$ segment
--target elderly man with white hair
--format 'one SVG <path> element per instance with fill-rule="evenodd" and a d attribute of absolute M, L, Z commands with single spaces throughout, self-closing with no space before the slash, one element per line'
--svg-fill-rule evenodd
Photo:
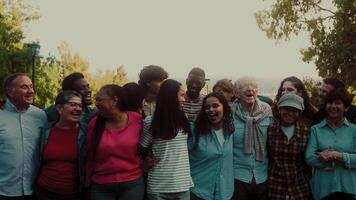
<path fill-rule="evenodd" d="M 235 191 L 234 199 L 243 200 L 257 199 L 262 200 L 267 199 L 268 162 L 266 145 L 267 139 L 267 129 L 272 120 L 272 111 L 269 105 L 257 99 L 258 87 L 256 80 L 251 77 L 242 77 L 236 81 L 234 87 L 237 99 L 232 106 L 233 111 L 234 123 L 236 130 L 234 137 L 233 147 L 234 165 Z"/>

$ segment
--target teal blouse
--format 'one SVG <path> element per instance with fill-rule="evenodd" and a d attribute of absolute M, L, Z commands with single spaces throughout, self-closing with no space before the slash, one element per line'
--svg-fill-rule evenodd
<path fill-rule="evenodd" d="M 241 121 L 234 113 L 234 120 L 235 132 L 233 138 L 233 155 L 234 177 L 235 179 L 246 183 L 251 183 L 254 177 L 256 183 L 259 184 L 267 181 L 268 175 L 268 168 L 267 145 L 267 134 L 268 136 L 267 130 L 270 123 L 273 122 L 273 118 L 268 116 L 263 119 L 259 122 L 259 126 L 261 131 L 263 135 L 263 139 L 265 146 L 265 150 L 266 154 L 263 162 L 259 161 L 256 161 L 254 152 L 250 155 L 246 155 L 244 152 L 245 122 Z M 235 107 L 240 105 L 235 102 L 233 105 L 233 112 L 236 112 Z M 247 111 L 244 111 L 243 107 L 240 107 L 241 111 L 247 115 Z M 270 108 L 266 103 L 265 105 L 270 109 Z"/>
<path fill-rule="evenodd" d="M 191 190 L 197 197 L 208 200 L 230 200 L 233 194 L 234 190 L 233 161 L 233 155 L 232 151 L 233 141 L 233 134 L 229 135 L 225 135 L 225 140 L 222 146 L 220 143 L 214 131 L 212 131 L 206 135 L 197 137 L 193 131 L 192 135 L 188 139 L 189 156 L 191 175 L 193 180 L 194 186 Z"/>
<path fill-rule="evenodd" d="M 317 200 L 327 196 L 334 192 L 343 192 L 356 195 L 356 124 L 349 123 L 345 118 L 343 123 L 335 130 L 332 129 L 325 120 L 311 128 L 311 134 L 306 153 L 306 162 L 311 166 L 315 168 L 315 172 L 312 178 L 311 184 L 314 197 Z M 344 166 L 338 165 L 332 162 L 328 163 L 323 163 L 319 161 L 315 153 L 318 151 L 322 151 L 327 149 L 332 149 L 343 153 Z"/>

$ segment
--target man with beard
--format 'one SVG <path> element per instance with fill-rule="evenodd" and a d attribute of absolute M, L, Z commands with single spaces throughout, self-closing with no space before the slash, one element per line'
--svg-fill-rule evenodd
<path fill-rule="evenodd" d="M 87 124 L 88 121 L 90 117 L 94 114 L 95 110 L 94 109 L 89 107 L 92 103 L 92 100 L 91 95 L 92 95 L 89 84 L 85 79 L 83 74 L 78 72 L 75 72 L 65 77 L 62 83 L 62 91 L 71 90 L 78 92 L 82 97 L 83 110 L 81 116 L 80 122 L 83 124 Z M 48 122 L 55 122 L 59 120 L 59 115 L 54 105 L 51 106 L 45 109 L 48 118 Z"/>
<path fill-rule="evenodd" d="M 3 107 L 0 111 L 0 200 L 6 200 L 10 199 L 17 200 L 19 199 L 24 200 L 30 199 L 33 192 L 33 186 L 38 168 L 39 158 L 39 148 L 40 130 L 47 121 L 46 114 L 40 109 L 32 105 L 34 97 L 34 91 L 31 79 L 25 74 L 21 73 L 17 73 L 9 76 L 4 83 L 4 90 L 7 98 Z"/>
<path fill-rule="evenodd" d="M 205 73 L 203 69 L 197 67 L 192 69 L 191 69 L 186 80 L 187 89 L 185 97 L 185 101 L 183 105 L 183 109 L 189 121 L 190 122 L 194 122 L 196 118 L 196 117 L 199 113 L 202 105 L 202 101 L 204 96 L 200 94 L 200 93 L 202 89 L 205 85 Z"/>

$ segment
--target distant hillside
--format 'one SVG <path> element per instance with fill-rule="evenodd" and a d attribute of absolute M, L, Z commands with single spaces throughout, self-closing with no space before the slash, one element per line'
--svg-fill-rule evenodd
<path fill-rule="evenodd" d="M 261 78 L 257 78 L 257 80 L 259 88 L 259 94 L 268 96 L 272 98 L 276 95 L 279 85 L 282 80 L 283 79 L 275 79 Z M 211 78 L 206 87 L 203 90 L 205 94 L 207 90 L 207 88 L 210 92 L 212 89 L 212 88 L 216 82 L 223 78 Z M 180 82 L 185 86 L 185 79 L 187 78 L 173 78 Z M 130 81 L 137 81 L 137 77 L 136 80 L 135 80 L 132 78 L 131 77 Z M 236 80 L 233 80 L 233 84 L 235 81 Z"/>

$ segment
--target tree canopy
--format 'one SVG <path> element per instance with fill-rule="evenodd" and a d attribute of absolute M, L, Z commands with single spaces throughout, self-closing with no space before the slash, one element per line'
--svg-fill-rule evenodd
<path fill-rule="evenodd" d="M 308 48 L 301 50 L 303 61 L 315 63 L 318 72 L 321 77 L 328 77 L 332 76 L 342 79 L 346 84 L 352 88 L 356 88 L 356 52 L 356 1 L 350 0 L 334 0 L 330 1 L 312 0 L 275 0 L 273 6 L 268 10 L 263 10 L 256 13 L 256 21 L 262 31 L 266 32 L 268 38 L 279 40 L 288 40 L 292 36 L 298 36 L 299 33 L 308 34 L 310 41 L 310 45 Z"/>
<path fill-rule="evenodd" d="M 33 52 L 30 44 L 23 42 L 26 25 L 33 20 L 35 20 L 39 17 L 34 9 L 20 0 L 0 0 L 0 80 L 1 84 L 8 75 L 17 72 L 32 74 L 32 66 L 35 65 L 35 71 L 36 77 L 34 82 L 36 94 L 35 101 L 36 105 L 43 108 L 53 103 L 56 96 L 61 87 L 61 83 L 64 77 L 73 72 L 81 72 L 93 88 L 94 92 L 98 90 L 103 84 L 114 83 L 121 85 L 127 82 L 126 74 L 123 64 L 115 70 L 108 70 L 104 73 L 109 76 L 96 75 L 95 80 L 88 70 L 89 66 L 88 62 L 77 53 L 71 51 L 68 43 L 64 42 L 58 45 L 59 58 L 50 55 L 46 56 L 41 56 Z M 0 97 L 4 96 L 4 92 L 1 88 L 0 93 Z M 35 42 L 33 43 L 40 44 Z"/>

